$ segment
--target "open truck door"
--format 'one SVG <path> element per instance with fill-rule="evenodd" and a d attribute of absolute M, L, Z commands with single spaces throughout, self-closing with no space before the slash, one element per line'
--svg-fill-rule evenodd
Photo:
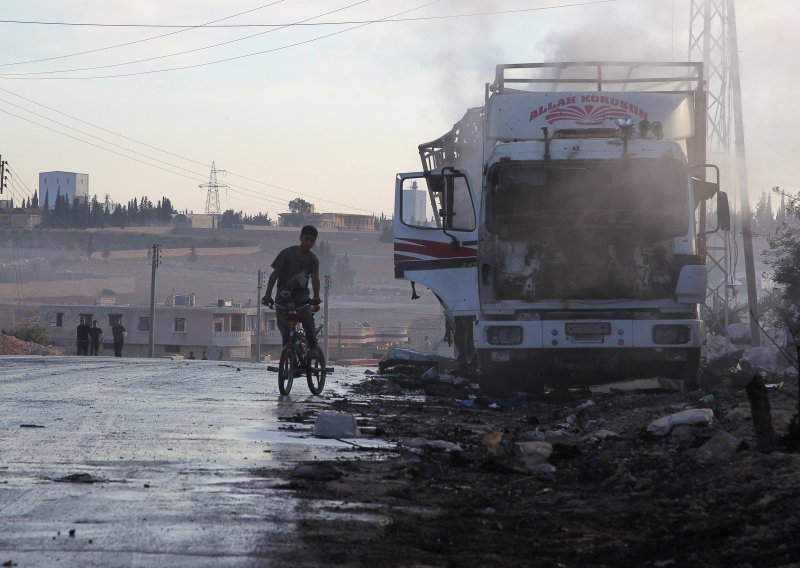
<path fill-rule="evenodd" d="M 396 180 L 394 222 L 394 255 L 395 277 L 421 284 L 432 290 L 443 304 L 448 317 L 475 316 L 478 310 L 477 249 L 478 230 L 475 203 L 468 177 L 464 172 L 450 168 L 443 168 L 435 171 L 398 174 Z"/>

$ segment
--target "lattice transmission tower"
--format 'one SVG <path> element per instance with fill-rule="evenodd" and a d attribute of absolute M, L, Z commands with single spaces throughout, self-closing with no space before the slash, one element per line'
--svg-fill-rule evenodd
<path fill-rule="evenodd" d="M 723 183 L 728 183 L 728 193 L 738 197 L 741 215 L 742 251 L 744 255 L 751 338 L 753 346 L 760 345 L 760 332 L 758 327 L 757 294 L 753 253 L 751 212 L 749 202 L 741 94 L 737 36 L 734 0 L 690 0 L 689 60 L 704 62 L 708 100 L 707 148 L 718 153 L 724 161 L 722 177 Z M 731 250 L 737 250 L 735 232 L 731 234 L 719 234 L 710 241 L 708 249 L 710 283 L 704 315 L 709 327 L 727 333 L 729 306 L 735 283 L 735 267 L 731 269 Z M 715 283 L 713 273 L 721 283 Z"/>
<path fill-rule="evenodd" d="M 217 177 L 218 173 L 226 174 L 226 170 L 217 170 L 213 161 L 212 163 L 210 175 L 208 183 L 201 184 L 197 187 L 203 188 L 207 188 L 207 194 L 205 210 L 206 214 L 220 215 L 221 213 L 219 194 L 219 189 L 229 189 L 228 185 L 219 183 Z"/>

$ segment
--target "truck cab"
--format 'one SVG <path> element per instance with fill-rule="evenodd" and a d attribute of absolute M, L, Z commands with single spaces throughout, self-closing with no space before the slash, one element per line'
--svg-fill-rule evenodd
<path fill-rule="evenodd" d="M 698 307 L 705 299 L 705 202 L 716 194 L 723 226 L 728 204 L 716 181 L 705 181 L 705 98 L 702 89 L 702 64 L 686 64 L 697 76 L 693 90 L 604 91 L 602 67 L 616 64 L 556 64 L 561 71 L 587 66 L 597 68 L 590 91 L 575 90 L 574 78 L 568 91 L 519 90 L 519 84 L 538 84 L 543 79 L 519 78 L 520 69 L 541 71 L 543 64 L 500 66 L 483 108 L 469 129 L 469 114 L 446 136 L 420 147 L 426 171 L 398 176 L 395 240 L 396 264 L 409 261 L 397 252 L 417 240 L 403 216 L 403 184 L 424 179 L 432 208 L 437 245 L 443 257 L 461 262 L 455 271 L 445 269 L 441 258 L 416 265 L 414 277 L 435 291 L 456 331 L 459 354 L 480 370 L 482 386 L 508 385 L 523 390 L 557 382 L 582 385 L 657 374 L 692 380 L 698 370 L 705 333 Z M 470 206 L 474 208 L 475 225 L 454 220 L 471 219 Z M 403 269 L 397 277 L 410 277 Z"/>

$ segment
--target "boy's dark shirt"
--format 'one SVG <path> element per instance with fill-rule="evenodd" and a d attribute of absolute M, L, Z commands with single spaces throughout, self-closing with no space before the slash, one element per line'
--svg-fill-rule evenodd
<path fill-rule="evenodd" d="M 91 327 L 90 330 L 90 336 L 92 343 L 99 343 L 100 339 L 103 334 L 102 329 L 98 327 Z"/>
<path fill-rule="evenodd" d="M 276 270 L 278 275 L 277 282 L 277 290 L 279 291 L 284 289 L 288 281 L 299 273 L 303 272 L 310 277 L 319 274 L 319 263 L 318 259 L 314 253 L 310 251 L 302 258 L 299 255 L 300 246 L 295 245 L 282 250 L 277 256 L 271 265 L 272 268 Z"/>
<path fill-rule="evenodd" d="M 77 341 L 88 341 L 91 328 L 86 324 L 79 324 L 77 327 Z"/>
<path fill-rule="evenodd" d="M 126 330 L 124 326 L 120 324 L 115 324 L 112 328 L 112 334 L 115 341 L 121 341 L 124 339 L 124 335 L 123 335 Z"/>

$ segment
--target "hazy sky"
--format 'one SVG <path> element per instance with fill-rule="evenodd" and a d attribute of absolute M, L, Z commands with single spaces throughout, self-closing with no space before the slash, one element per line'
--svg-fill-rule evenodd
<path fill-rule="evenodd" d="M 112 27 L 0 23 L 0 152 L 14 174 L 11 191 L 19 200 L 27 189 L 36 190 L 39 171 L 63 170 L 90 174 L 90 193 L 119 202 L 147 194 L 153 201 L 166 194 L 177 208 L 203 212 L 211 162 L 228 173 L 218 179 L 231 187 L 220 194 L 221 208 L 275 214 L 287 210 L 288 201 L 299 196 L 315 204 L 318 211 L 391 214 L 395 172 L 420 170 L 417 144 L 439 137 L 459 119 L 467 107 L 479 105 L 496 63 L 592 59 L 686 60 L 688 47 L 688 0 L 151 0 L 123 1 L 4 0 L 1 19 L 69 23 L 170 25 L 187 27 Z M 793 192 L 800 190 L 795 168 L 800 120 L 794 101 L 800 70 L 800 21 L 794 0 L 737 0 L 737 12 L 746 140 L 751 196 L 776 185 Z M 217 21 L 216 25 L 269 24 L 283 27 L 199 27 Z M 505 15 L 465 15 L 527 9 Z M 372 20 L 403 19 L 408 20 L 363 24 Z"/>

